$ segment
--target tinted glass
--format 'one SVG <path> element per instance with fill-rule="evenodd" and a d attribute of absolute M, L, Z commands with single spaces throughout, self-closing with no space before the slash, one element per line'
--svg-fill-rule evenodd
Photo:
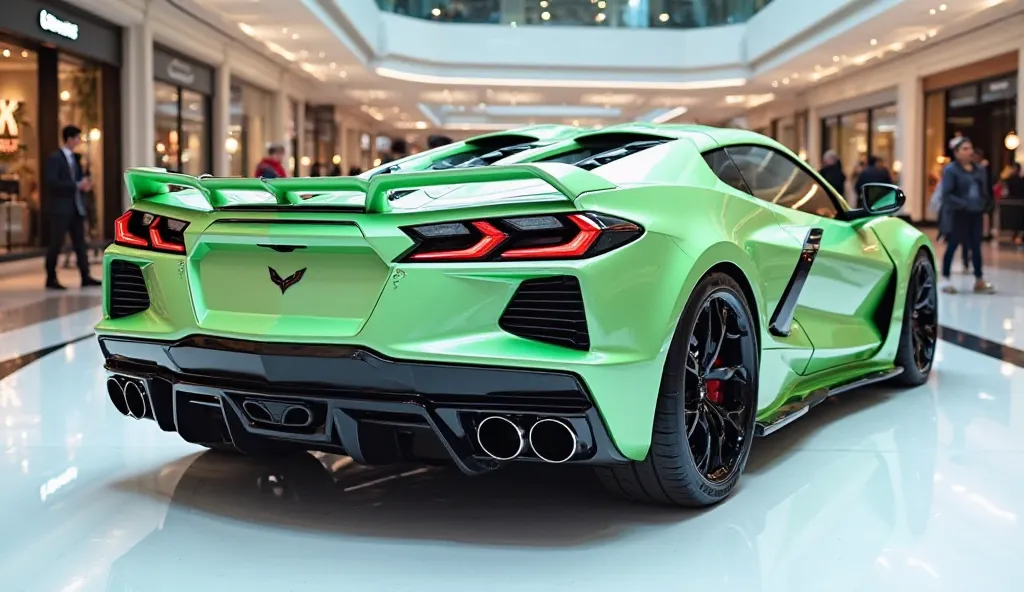
<path fill-rule="evenodd" d="M 755 197 L 778 205 L 829 218 L 834 218 L 837 212 L 836 207 L 828 193 L 812 176 L 783 154 L 766 148 L 754 146 L 735 146 L 726 149 Z"/>
<path fill-rule="evenodd" d="M 745 183 L 738 169 L 724 149 L 719 149 L 704 155 L 705 160 L 711 169 L 721 181 L 734 188 L 745 193 L 751 194 L 751 192 Z"/>

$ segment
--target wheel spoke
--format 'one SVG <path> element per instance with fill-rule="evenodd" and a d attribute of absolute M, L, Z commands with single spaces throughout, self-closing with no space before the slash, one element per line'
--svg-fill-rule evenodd
<path fill-rule="evenodd" d="M 704 449 L 704 453 L 700 460 L 696 463 L 699 472 L 706 475 L 707 465 L 711 459 L 712 438 L 710 428 L 709 430 L 707 419 L 704 414 L 698 412 L 698 422 L 702 425 L 705 436 Z"/>
<path fill-rule="evenodd" d="M 689 440 L 692 436 L 698 424 L 698 412 L 694 411 L 686 410 L 684 413 L 684 419 L 685 425 L 689 426 L 687 432 L 687 439 Z"/>
<path fill-rule="evenodd" d="M 722 306 L 718 298 L 714 298 L 708 302 L 709 319 L 707 330 L 708 334 L 706 338 L 704 355 L 700 369 L 706 376 L 720 355 L 721 348 L 726 336 L 728 307 Z"/>
<path fill-rule="evenodd" d="M 706 375 L 706 380 L 716 380 L 725 382 L 734 381 L 740 382 L 745 384 L 749 381 L 744 366 L 732 366 L 730 367 L 722 367 L 712 368 Z"/>
<path fill-rule="evenodd" d="M 711 457 L 709 465 L 705 471 L 705 475 L 711 473 L 711 469 L 716 469 L 725 465 L 723 458 L 723 448 L 725 437 L 725 428 L 723 419 L 712 411 L 707 411 L 707 424 L 710 428 L 709 435 L 711 453 Z"/>
<path fill-rule="evenodd" d="M 745 407 L 741 406 L 739 409 L 731 411 L 726 410 L 717 404 L 709 402 L 708 407 L 718 418 L 722 423 L 723 426 L 728 426 L 737 432 L 737 436 L 742 436 L 744 431 L 738 420 L 734 416 L 743 414 Z"/>

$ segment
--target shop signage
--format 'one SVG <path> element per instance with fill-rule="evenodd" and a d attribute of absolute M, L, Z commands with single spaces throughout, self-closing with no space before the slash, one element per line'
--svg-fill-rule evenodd
<path fill-rule="evenodd" d="M 167 68 L 166 73 L 169 78 L 184 85 L 190 85 L 194 83 L 196 77 L 191 65 L 183 61 L 176 59 L 171 59 L 167 64 Z"/>
<path fill-rule="evenodd" d="M 19 137 L 19 128 L 14 115 L 19 106 L 19 101 L 0 99 L 0 153 L 16 153 L 20 146 Z"/>
<path fill-rule="evenodd" d="M 79 36 L 79 26 L 71 21 L 66 21 L 61 19 L 44 9 L 39 12 L 39 25 L 44 30 L 72 40 L 77 40 Z"/>
<path fill-rule="evenodd" d="M 1016 77 L 1011 77 L 987 82 L 983 84 L 981 102 L 988 102 L 1013 99 L 1017 93 L 1017 84 Z"/>

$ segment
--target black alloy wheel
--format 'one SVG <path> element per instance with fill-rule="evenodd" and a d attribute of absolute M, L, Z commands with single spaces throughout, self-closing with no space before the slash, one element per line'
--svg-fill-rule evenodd
<path fill-rule="evenodd" d="M 713 272 L 704 277 L 691 292 L 675 330 L 666 360 L 656 405 L 651 445 L 645 459 L 627 464 L 596 468 L 597 477 L 610 492 L 634 501 L 693 507 L 707 506 L 725 499 L 737 484 L 749 454 L 754 431 L 759 375 L 759 334 L 751 307 L 738 280 L 728 274 Z"/>
<path fill-rule="evenodd" d="M 932 257 L 929 251 L 921 249 L 915 258 L 907 282 L 906 298 L 900 339 L 894 363 L 898 367 L 902 367 L 903 371 L 893 379 L 893 383 L 904 386 L 917 386 L 925 383 L 932 369 L 936 352 L 939 327 L 938 316 L 938 295 L 935 268 Z"/>
<path fill-rule="evenodd" d="M 756 371 L 756 347 L 746 310 L 734 295 L 724 291 L 712 294 L 704 303 L 691 334 L 683 385 L 684 399 L 684 427 L 693 461 L 703 478 L 712 483 L 722 483 L 734 473 L 746 447 L 747 429 L 757 396 L 751 389 L 751 377 Z"/>
<path fill-rule="evenodd" d="M 912 332 L 911 336 L 913 347 L 915 367 L 922 373 L 927 373 L 930 369 L 933 362 L 937 340 L 938 325 L 937 320 L 937 297 L 935 275 L 933 270 L 927 262 L 919 260 L 915 263 L 908 288 L 910 292 L 909 301 L 913 303 L 909 311 L 911 316 L 910 323 Z"/>

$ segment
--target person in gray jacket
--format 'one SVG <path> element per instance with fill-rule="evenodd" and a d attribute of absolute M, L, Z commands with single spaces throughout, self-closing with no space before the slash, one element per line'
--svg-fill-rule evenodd
<path fill-rule="evenodd" d="M 973 288 L 976 293 L 994 293 L 994 287 L 983 279 L 981 245 L 984 213 L 991 199 L 988 181 L 984 170 L 973 161 L 974 152 L 972 142 L 967 137 L 956 137 L 951 143 L 954 159 L 943 170 L 941 180 L 941 231 L 947 242 L 942 264 L 943 292 L 955 294 L 956 290 L 950 281 L 952 263 L 957 248 L 961 246 L 971 253 L 976 281 Z"/>

